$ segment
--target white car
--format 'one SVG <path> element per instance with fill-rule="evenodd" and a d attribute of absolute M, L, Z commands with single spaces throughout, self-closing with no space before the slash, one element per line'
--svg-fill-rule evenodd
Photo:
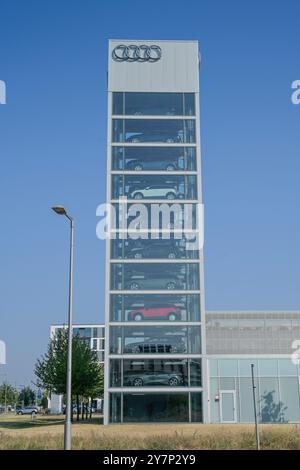
<path fill-rule="evenodd" d="M 159 199 L 163 198 L 164 199 L 176 199 L 177 195 L 177 190 L 172 187 L 168 186 L 156 185 L 151 185 L 153 186 L 148 186 L 144 188 L 139 188 L 131 191 L 130 196 L 130 198 L 137 199 L 141 199 L 146 198 L 155 199 L 159 198 Z"/>

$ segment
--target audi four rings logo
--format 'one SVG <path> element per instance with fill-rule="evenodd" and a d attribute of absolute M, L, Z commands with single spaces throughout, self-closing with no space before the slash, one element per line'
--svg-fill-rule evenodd
<path fill-rule="evenodd" d="M 113 49 L 112 56 L 115 61 L 121 62 L 125 61 L 132 62 L 156 62 L 161 58 L 162 52 L 160 47 L 156 45 L 150 45 L 152 46 L 144 45 L 118 45 Z"/>

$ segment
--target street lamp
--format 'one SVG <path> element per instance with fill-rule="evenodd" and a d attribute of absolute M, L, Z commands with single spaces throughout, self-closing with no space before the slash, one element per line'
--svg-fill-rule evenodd
<path fill-rule="evenodd" d="M 66 397 L 66 416 L 64 434 L 64 450 L 71 450 L 71 415 L 72 393 L 72 322 L 72 315 L 73 293 L 73 269 L 74 247 L 74 219 L 67 213 L 66 209 L 62 206 L 54 206 L 52 208 L 55 213 L 59 215 L 64 215 L 70 222 L 70 254 L 69 277 L 69 292 L 68 315 L 68 342 L 67 365 L 67 374 Z"/>

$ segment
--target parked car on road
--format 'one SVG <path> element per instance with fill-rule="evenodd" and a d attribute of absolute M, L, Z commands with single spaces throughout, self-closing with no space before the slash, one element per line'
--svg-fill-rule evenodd
<path fill-rule="evenodd" d="M 23 407 L 21 406 L 17 406 L 16 409 L 16 413 L 17 415 L 30 414 L 37 414 L 38 412 L 38 408 L 35 406 L 27 406 Z"/>
<path fill-rule="evenodd" d="M 128 314 L 128 321 L 158 320 L 181 321 L 181 313 L 180 309 L 174 306 L 172 307 L 148 308 L 141 308 L 137 310 L 130 311 Z"/>

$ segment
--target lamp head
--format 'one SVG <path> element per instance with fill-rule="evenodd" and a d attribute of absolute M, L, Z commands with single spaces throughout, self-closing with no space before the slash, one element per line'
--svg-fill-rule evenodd
<path fill-rule="evenodd" d="M 62 206 L 55 206 L 53 207 L 52 208 L 52 209 L 56 214 L 61 215 L 66 215 L 66 211 L 64 207 Z"/>

